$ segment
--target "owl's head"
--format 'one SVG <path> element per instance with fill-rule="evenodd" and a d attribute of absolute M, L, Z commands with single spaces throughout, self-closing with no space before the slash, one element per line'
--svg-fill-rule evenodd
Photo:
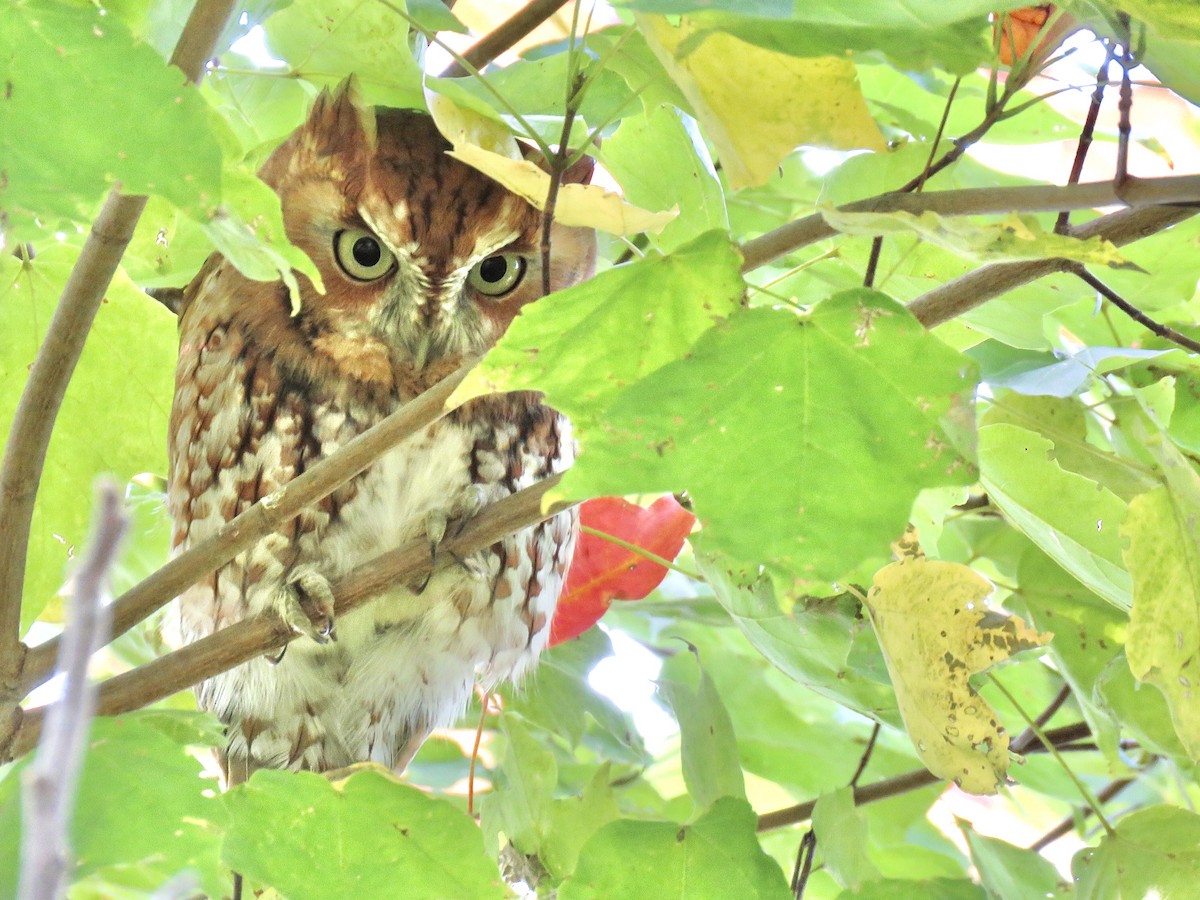
<path fill-rule="evenodd" d="M 493 180 L 445 154 L 451 148 L 426 113 L 388 108 L 362 108 L 349 79 L 333 92 L 324 91 L 315 102 L 306 122 L 271 155 L 259 175 L 279 193 L 289 239 L 307 253 L 321 274 L 326 291 L 322 294 L 303 279 L 301 316 L 318 328 L 385 341 L 394 359 L 421 369 L 434 362 L 451 362 L 491 346 L 524 305 L 542 296 L 541 213 Z M 554 225 L 550 284 L 554 290 L 585 280 L 594 269 L 595 237 L 591 230 Z M 591 175 L 590 162 L 569 172 L 565 180 L 586 181 Z"/>

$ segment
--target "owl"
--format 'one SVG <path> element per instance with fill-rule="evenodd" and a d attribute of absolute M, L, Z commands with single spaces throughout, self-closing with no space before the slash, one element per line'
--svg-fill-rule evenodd
<path fill-rule="evenodd" d="M 169 442 L 169 496 L 175 553 L 195 544 L 493 344 L 525 305 L 542 296 L 541 213 L 491 179 L 445 155 L 450 147 L 424 112 L 360 106 L 350 81 L 318 97 L 306 121 L 266 161 L 259 176 L 279 194 L 288 237 L 310 257 L 323 279 L 323 293 L 298 272 L 302 304 L 295 314 L 285 284 L 250 281 L 218 253 L 210 257 L 185 291 Z M 197 687 L 198 701 L 227 725 L 221 766 L 234 784 L 259 767 L 327 770 L 370 759 L 401 771 L 432 730 L 459 717 L 476 682 L 489 686 L 529 671 L 545 646 L 578 528 L 574 512 L 558 514 L 419 584 L 396 583 L 372 601 L 332 622 L 330 583 L 382 552 L 424 535 L 435 542 L 444 523 L 568 468 L 575 453 L 570 421 L 528 392 L 479 397 L 393 449 L 366 471 L 178 597 L 171 629 L 182 643 L 196 640 L 248 616 L 274 609 L 301 633 L 281 657 L 254 659 Z M 594 232 L 554 225 L 550 285 L 555 291 L 590 276 L 595 262 Z M 589 180 L 590 164 L 569 173 L 570 180 Z"/>

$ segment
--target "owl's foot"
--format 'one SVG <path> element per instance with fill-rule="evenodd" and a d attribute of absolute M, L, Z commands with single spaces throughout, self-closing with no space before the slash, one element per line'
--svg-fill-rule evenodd
<path fill-rule="evenodd" d="M 430 548 L 431 563 L 436 564 L 439 547 L 444 539 L 451 521 L 457 522 L 456 534 L 460 532 L 470 520 L 482 510 L 486 504 L 486 497 L 481 485 L 470 485 L 459 494 L 447 507 L 434 509 L 426 513 L 424 520 L 425 532 Z M 428 584 L 433 572 L 432 567 L 430 573 L 417 588 L 417 593 L 422 592 Z"/>
<path fill-rule="evenodd" d="M 317 572 L 309 570 L 303 570 L 294 573 L 281 590 L 275 605 L 276 612 L 293 631 L 307 637 L 321 645 L 337 640 L 334 613 L 334 596 L 328 580 Z M 268 656 L 268 660 L 275 664 L 281 661 L 287 646 L 275 656 Z"/>

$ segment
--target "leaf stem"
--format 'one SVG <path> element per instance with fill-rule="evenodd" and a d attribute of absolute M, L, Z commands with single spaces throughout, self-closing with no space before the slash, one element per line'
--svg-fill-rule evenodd
<path fill-rule="evenodd" d="M 581 532 L 604 540 L 631 552 L 667 569 L 674 571 L 698 582 L 707 581 L 701 575 L 687 570 L 664 558 L 650 551 L 615 536 L 586 525 L 580 524 Z"/>
<path fill-rule="evenodd" d="M 1034 719 L 1030 717 L 1007 687 L 992 673 L 988 673 L 988 679 L 1013 706 L 1027 723 L 1028 728 L 1035 734 L 1040 742 L 1054 757 L 1109 835 L 1115 834 L 1113 828 L 1104 816 L 1099 803 L 1066 762 L 1055 744 L 1050 741 L 1043 729 Z"/>

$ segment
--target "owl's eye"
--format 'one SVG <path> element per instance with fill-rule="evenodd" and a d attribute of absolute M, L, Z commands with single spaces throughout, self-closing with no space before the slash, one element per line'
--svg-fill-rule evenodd
<path fill-rule="evenodd" d="M 348 276 L 358 281 L 375 281 L 389 273 L 393 267 L 395 261 L 394 256 L 375 235 L 363 229 L 347 229 L 337 233 L 334 238 L 334 252 L 337 263 Z"/>
<path fill-rule="evenodd" d="M 491 255 L 472 267 L 467 277 L 467 283 L 469 287 L 487 296 L 499 297 L 513 290 L 520 282 L 525 274 L 526 264 L 524 257 L 511 253 Z"/>

